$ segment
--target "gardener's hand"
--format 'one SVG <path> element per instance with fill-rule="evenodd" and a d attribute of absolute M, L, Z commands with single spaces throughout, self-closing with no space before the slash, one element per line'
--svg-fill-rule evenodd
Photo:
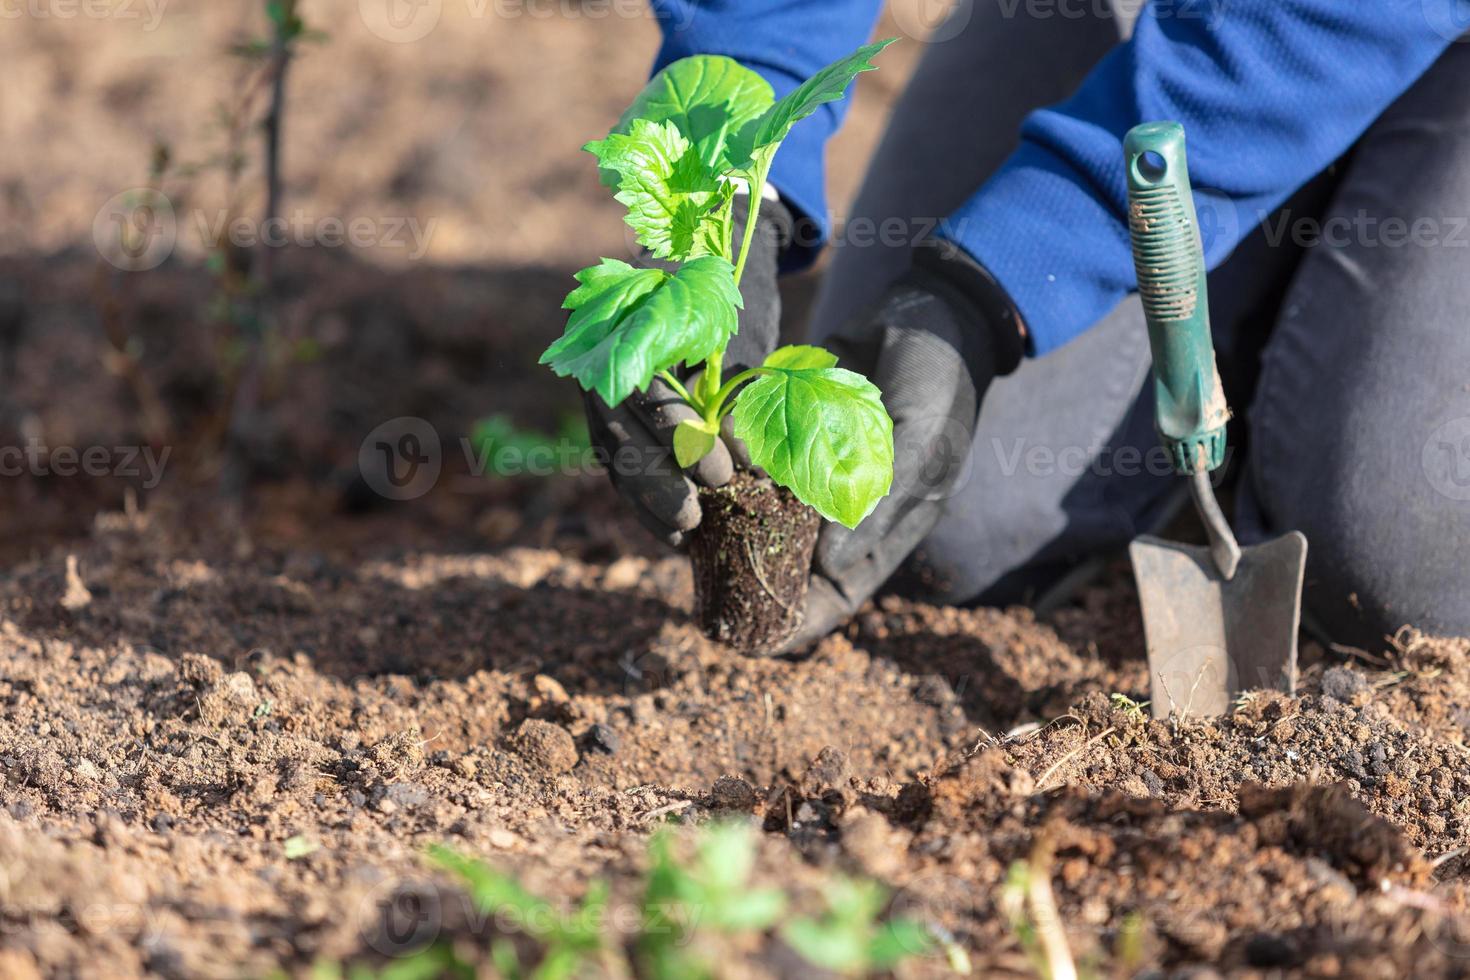
<path fill-rule="evenodd" d="M 841 365 L 867 375 L 882 392 L 883 402 L 894 421 L 895 471 L 892 491 L 854 531 L 837 524 L 827 524 L 819 537 L 804 626 L 786 649 L 797 648 L 826 634 L 846 619 L 885 582 L 937 523 L 945 503 L 969 472 L 971 444 L 980 403 L 993 379 L 1014 369 L 1022 357 L 1023 339 L 1018 317 L 1008 297 L 984 269 L 950 243 L 934 241 L 916 249 L 913 269 L 893 286 L 874 309 L 822 343 L 840 356 Z"/>
<path fill-rule="evenodd" d="M 679 468 L 672 454 L 672 434 L 681 421 L 698 417 L 665 382 L 655 379 L 646 392 L 636 393 L 615 408 L 608 408 L 596 394 L 586 393 L 584 399 L 592 442 L 604 457 L 615 488 L 634 508 L 641 522 L 664 541 L 677 547 L 702 518 L 696 486 L 718 487 L 729 481 L 737 466 L 750 465 L 743 448 L 731 435 L 730 420 L 725 419 L 724 437 L 716 442 L 715 448 L 687 472 Z M 779 337 L 780 303 L 776 282 L 778 257 L 791 232 L 791 213 L 775 199 L 762 200 L 759 221 L 740 285 L 744 306 L 739 318 L 739 329 L 727 348 L 723 373 L 727 378 L 744 368 L 760 364 L 775 347 Z M 734 201 L 735 242 L 742 240 L 747 200 L 742 194 Z"/>

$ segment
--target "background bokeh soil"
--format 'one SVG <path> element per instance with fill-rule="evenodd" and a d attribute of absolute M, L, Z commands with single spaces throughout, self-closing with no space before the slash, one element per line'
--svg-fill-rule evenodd
<path fill-rule="evenodd" d="M 220 108 L 238 101 L 246 75 L 228 47 L 265 29 L 257 5 L 173 0 L 153 10 L 139 0 L 107 17 L 55 16 L 66 4 L 27 6 L 0 34 L 0 445 L 168 451 L 164 479 L 24 473 L 0 483 L 0 976 L 258 977 L 276 968 L 304 976 L 318 960 L 382 964 L 414 942 L 468 931 L 458 893 L 420 860 L 424 846 L 444 840 L 510 870 L 555 903 L 574 901 L 599 876 L 631 907 L 652 828 L 747 812 L 763 829 L 757 873 L 811 907 L 834 871 L 875 876 L 894 890 L 893 913 L 920 918 L 968 952 L 974 976 L 1033 975 L 999 900 L 1008 867 L 1028 858 L 1053 878 L 1063 929 L 1092 975 L 1459 976 L 1469 975 L 1470 642 L 1402 632 L 1387 657 L 1307 646 L 1302 699 L 1256 694 L 1213 723 L 1150 723 L 1115 693 L 1142 700 L 1147 687 L 1135 598 L 1122 563 L 1044 622 L 1027 610 L 955 610 L 885 598 L 800 658 L 747 661 L 703 638 L 691 622 L 688 567 L 645 537 L 592 471 L 538 479 L 478 475 L 459 447 L 477 419 L 500 412 L 522 427 L 554 432 L 578 402 L 533 362 L 560 327 L 570 273 L 598 254 L 625 256 L 630 245 L 580 143 L 603 132 L 640 84 L 657 42 L 652 22 L 626 5 L 436 3 L 438 25 L 422 40 L 385 40 L 374 3 L 305 2 L 306 19 L 329 35 L 294 65 L 286 130 L 286 209 L 318 219 L 416 220 L 426 249 L 289 247 L 279 261 L 278 360 L 268 380 L 263 447 L 244 493 L 226 493 L 210 424 L 222 405 L 217 285 L 198 227 L 233 201 L 217 157 L 229 147 Z M 174 162 L 160 185 L 179 219 L 177 248 L 157 270 L 123 275 L 99 260 L 92 227 L 114 196 L 146 184 L 157 144 Z M 839 217 L 936 8 L 919 1 L 891 9 L 880 32 L 907 36 L 860 85 L 854 114 L 832 154 L 833 206 Z M 444 442 L 444 471 L 431 493 L 394 503 L 365 488 L 358 448 L 377 425 L 403 415 L 425 418 Z M 725 960 L 732 975 L 810 976 L 774 938 Z M 234 203 L 247 214 L 261 207 L 254 139 Z M 384 927 L 407 895 L 432 912 L 409 937 Z M 948 975 L 952 962 L 932 956 L 905 965 L 906 976 Z M 811 277 L 788 285 L 799 312 Z"/>

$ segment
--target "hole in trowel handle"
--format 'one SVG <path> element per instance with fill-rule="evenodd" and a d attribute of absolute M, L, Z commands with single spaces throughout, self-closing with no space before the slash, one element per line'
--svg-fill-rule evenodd
<path fill-rule="evenodd" d="M 1162 181 L 1166 175 L 1168 170 L 1167 162 L 1161 153 L 1150 150 L 1139 155 L 1136 159 L 1134 165 L 1138 175 L 1141 179 L 1149 183 L 1157 183 Z"/>

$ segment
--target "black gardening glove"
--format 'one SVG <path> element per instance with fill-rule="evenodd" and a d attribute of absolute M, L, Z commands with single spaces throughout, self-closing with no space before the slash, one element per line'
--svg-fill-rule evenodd
<path fill-rule="evenodd" d="M 702 516 L 695 485 L 718 487 L 731 480 L 737 465 L 749 465 L 742 446 L 733 438 L 727 417 L 723 439 L 687 473 L 678 467 L 672 452 L 673 433 L 679 422 L 699 417 L 663 381 L 655 379 L 646 392 L 635 393 L 615 408 L 609 408 L 596 393 L 585 393 L 584 400 L 592 442 L 604 459 L 615 488 L 634 508 L 641 522 L 669 545 L 680 546 L 686 533 L 698 525 Z M 791 235 L 792 216 L 781 203 L 767 199 L 760 203 L 760 218 L 739 288 L 744 302 L 737 334 L 732 338 L 724 359 L 723 374 L 726 379 L 744 368 L 759 365 L 775 347 L 779 338 L 780 303 L 776 280 L 778 256 Z M 734 201 L 734 242 L 742 241 L 747 201 L 743 195 Z"/>
<path fill-rule="evenodd" d="M 855 530 L 828 523 L 819 537 L 804 626 L 786 649 L 795 649 L 833 630 L 881 586 L 939 521 L 944 503 L 969 475 L 971 446 L 980 403 L 993 379 L 1016 368 L 1023 354 L 1022 333 L 1013 304 L 989 274 L 956 246 L 939 240 L 916 247 L 912 268 L 871 311 L 821 343 L 839 355 L 841 366 L 866 374 L 880 390 L 885 407 L 894 420 L 895 471 L 892 491 Z"/>

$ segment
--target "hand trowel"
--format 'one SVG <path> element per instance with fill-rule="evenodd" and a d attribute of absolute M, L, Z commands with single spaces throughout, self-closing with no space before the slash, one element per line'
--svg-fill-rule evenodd
<path fill-rule="evenodd" d="M 1187 169 L 1184 131 L 1177 122 L 1154 122 L 1132 128 L 1124 142 L 1131 242 L 1153 358 L 1157 432 L 1176 472 L 1189 480 L 1190 496 L 1207 533 L 1209 546 L 1187 545 L 1144 535 L 1129 546 L 1144 619 L 1153 717 L 1166 718 L 1175 713 L 1207 717 L 1226 713 L 1241 691 L 1258 688 L 1296 692 L 1297 640 L 1307 541 L 1299 531 L 1241 549 L 1215 497 L 1210 474 L 1225 462 L 1227 409 L 1211 338 L 1204 257 Z"/>

